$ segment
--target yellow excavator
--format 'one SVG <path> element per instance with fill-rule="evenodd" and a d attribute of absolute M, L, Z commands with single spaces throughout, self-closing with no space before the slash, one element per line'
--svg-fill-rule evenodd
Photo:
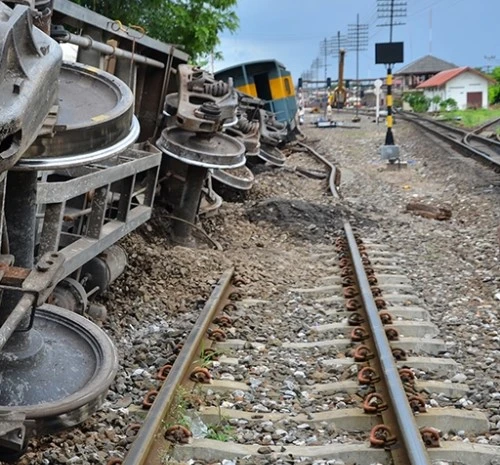
<path fill-rule="evenodd" d="M 347 99 L 347 92 L 344 86 L 344 69 L 345 49 L 339 49 L 339 61 L 338 80 L 338 84 L 333 91 L 329 96 L 328 101 L 329 105 L 333 108 L 343 108 Z"/>

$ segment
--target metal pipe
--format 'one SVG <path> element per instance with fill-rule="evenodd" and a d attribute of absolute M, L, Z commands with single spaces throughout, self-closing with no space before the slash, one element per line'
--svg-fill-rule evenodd
<path fill-rule="evenodd" d="M 24 295 L 0 327 L 0 352 L 22 321 L 26 319 L 31 308 L 35 302 L 35 296 L 32 294 L 24 294 Z"/>
<path fill-rule="evenodd" d="M 175 398 L 175 394 L 179 386 L 192 364 L 192 360 L 196 357 L 199 346 L 215 314 L 231 283 L 234 269 L 232 268 L 225 271 L 205 305 L 184 344 L 157 396 L 137 436 L 124 460 L 122 465 L 145 465 L 147 461 L 151 446 L 155 438 L 155 434 L 161 426 L 166 414 Z"/>
<path fill-rule="evenodd" d="M 377 309 L 365 271 L 352 229 L 349 223 L 344 222 L 344 228 L 361 295 L 379 360 L 387 383 L 387 388 L 401 435 L 410 461 L 407 465 L 430 465 L 431 461 L 424 444 L 408 401 L 385 331 Z"/>
<path fill-rule="evenodd" d="M 130 60 L 133 62 L 140 63 L 150 66 L 162 69 L 165 69 L 165 64 L 161 62 L 144 56 L 139 54 L 130 52 L 92 39 L 90 36 L 80 36 L 67 32 L 66 35 L 58 40 L 63 43 L 69 43 L 87 49 L 91 49 L 99 52 L 105 55 L 109 55 Z"/>

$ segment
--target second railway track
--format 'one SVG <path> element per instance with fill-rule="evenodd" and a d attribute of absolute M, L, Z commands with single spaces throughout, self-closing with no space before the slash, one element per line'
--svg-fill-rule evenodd
<path fill-rule="evenodd" d="M 398 112 L 399 116 L 408 121 L 410 121 L 443 140 L 465 155 L 475 157 L 479 161 L 488 165 L 496 171 L 500 171 L 500 142 L 496 139 L 491 139 L 483 136 L 475 131 L 470 131 L 422 116 L 407 112 Z M 485 127 L 495 124 L 498 120 L 488 123 Z"/>

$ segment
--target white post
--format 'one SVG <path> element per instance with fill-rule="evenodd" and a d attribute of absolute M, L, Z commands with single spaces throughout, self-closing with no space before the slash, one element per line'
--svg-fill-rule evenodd
<path fill-rule="evenodd" d="M 379 124 L 380 103 L 380 97 L 382 84 L 383 84 L 382 80 L 378 79 L 374 81 L 374 87 L 375 87 L 374 91 L 376 98 L 376 123 Z"/>

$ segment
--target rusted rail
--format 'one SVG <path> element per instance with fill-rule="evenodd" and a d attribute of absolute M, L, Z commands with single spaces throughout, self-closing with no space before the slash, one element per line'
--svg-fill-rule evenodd
<path fill-rule="evenodd" d="M 406 112 L 397 112 L 400 117 L 417 125 L 448 143 L 464 155 L 474 157 L 496 170 L 500 170 L 500 142 L 498 141 L 486 138 L 475 133 L 475 131 L 470 132 L 461 128 L 451 126 L 442 122 L 433 120 L 429 118 Z M 487 126 L 494 124 L 490 121 Z"/>
<path fill-rule="evenodd" d="M 344 227 L 345 234 L 361 299 L 365 310 L 373 344 L 376 350 L 377 363 L 380 367 L 379 374 L 384 392 L 389 397 L 385 400 L 390 404 L 387 414 L 382 415 L 395 420 L 395 424 L 386 424 L 387 432 L 392 431 L 396 438 L 404 444 L 404 448 L 396 448 L 391 451 L 395 464 L 402 465 L 430 465 L 431 461 L 424 445 L 411 408 L 407 398 L 393 354 L 370 286 L 352 228 L 349 223 L 345 222 Z"/>
<path fill-rule="evenodd" d="M 136 438 L 123 462 L 123 465 L 141 465 L 150 463 L 148 458 L 151 454 L 155 440 L 162 432 L 163 421 L 168 412 L 175 397 L 176 391 L 179 386 L 188 373 L 194 359 L 198 356 L 201 343 L 213 319 L 223 300 L 227 295 L 235 270 L 231 268 L 224 272 L 205 305 L 185 342 L 168 375 L 153 403 L 145 420 Z"/>
<path fill-rule="evenodd" d="M 308 145 L 302 142 L 298 142 L 297 145 L 304 148 L 310 152 L 314 157 L 326 166 L 329 170 L 328 182 L 329 188 L 332 194 L 336 199 L 340 199 L 341 197 L 338 189 L 340 184 L 340 170 L 333 164 L 323 156 L 313 149 Z"/>

